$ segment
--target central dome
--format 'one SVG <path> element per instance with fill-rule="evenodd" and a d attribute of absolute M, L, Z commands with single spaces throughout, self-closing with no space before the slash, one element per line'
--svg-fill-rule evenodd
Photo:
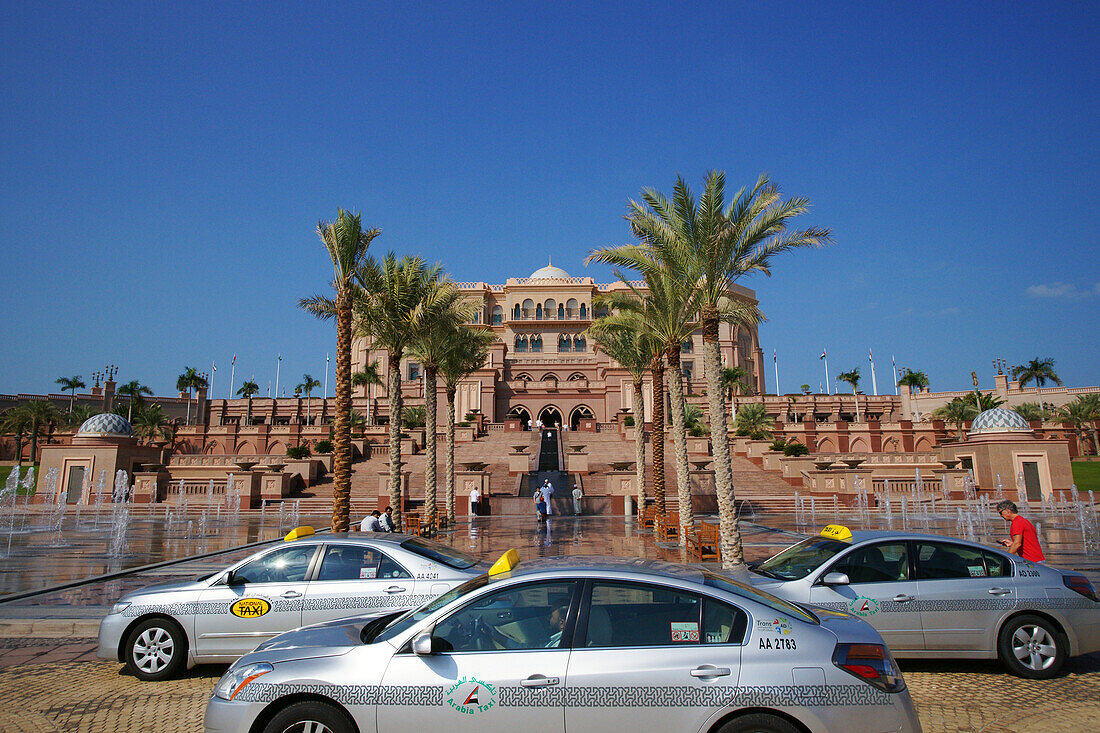
<path fill-rule="evenodd" d="M 94 416 L 85 421 L 78 430 L 77 435 L 82 436 L 133 436 L 132 426 L 125 418 L 113 413 L 103 413 Z"/>
<path fill-rule="evenodd" d="M 548 265 L 533 272 L 528 279 L 567 279 L 571 277 L 567 272 L 560 268 L 556 267 L 548 260 Z"/>
<path fill-rule="evenodd" d="M 1026 420 L 1015 411 L 1001 407 L 997 407 L 982 412 L 974 418 L 969 433 L 971 435 L 1012 432 L 1031 432 L 1031 428 Z"/>

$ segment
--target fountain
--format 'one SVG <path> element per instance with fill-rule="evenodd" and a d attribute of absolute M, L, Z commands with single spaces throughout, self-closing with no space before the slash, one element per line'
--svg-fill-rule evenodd
<path fill-rule="evenodd" d="M 96 485 L 95 498 L 95 515 L 94 526 L 98 529 L 102 509 L 104 496 L 106 492 L 107 480 L 107 473 L 106 469 L 101 469 L 99 473 Z"/>
<path fill-rule="evenodd" d="M 16 508 L 16 500 L 18 492 L 20 467 L 17 465 L 12 468 L 3 488 L 0 492 L 0 524 L 4 523 L 4 515 L 7 514 L 7 549 L 4 556 L 10 556 L 11 540 L 14 530 L 14 523 Z"/>
<path fill-rule="evenodd" d="M 126 471 L 121 469 L 116 472 L 114 488 L 112 495 L 112 515 L 110 529 L 110 538 L 108 546 L 108 555 L 113 558 L 118 558 L 123 556 L 126 543 L 126 536 L 130 521 L 130 504 L 128 500 L 129 486 L 129 479 Z"/>

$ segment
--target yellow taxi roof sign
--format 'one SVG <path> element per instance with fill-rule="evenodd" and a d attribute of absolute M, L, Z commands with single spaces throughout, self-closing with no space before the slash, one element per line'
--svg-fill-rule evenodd
<path fill-rule="evenodd" d="M 519 564 L 520 560 L 517 550 L 513 548 L 505 552 L 491 567 L 489 571 L 490 576 L 508 572 L 512 570 L 515 566 Z"/>
<path fill-rule="evenodd" d="M 851 540 L 853 536 L 851 531 L 847 526 L 832 524 L 824 527 L 820 534 L 821 536 L 832 539 L 842 541 Z"/>
<path fill-rule="evenodd" d="M 284 541 L 290 541 L 308 536 L 314 535 L 316 530 L 311 526 L 300 526 L 289 532 L 284 538 Z"/>

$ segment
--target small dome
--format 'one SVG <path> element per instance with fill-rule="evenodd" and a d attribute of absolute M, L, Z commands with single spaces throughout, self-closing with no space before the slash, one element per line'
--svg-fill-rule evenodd
<path fill-rule="evenodd" d="M 1028 422 L 1015 411 L 1001 407 L 997 407 L 980 413 L 973 421 L 969 435 L 1011 432 L 1032 432 Z"/>
<path fill-rule="evenodd" d="M 85 421 L 78 430 L 77 435 L 86 436 L 133 436 L 133 430 L 131 424 L 122 416 L 112 413 L 103 413 L 94 416 Z"/>
<path fill-rule="evenodd" d="M 569 274 L 561 268 L 555 267 L 548 259 L 548 265 L 535 271 L 530 275 L 529 279 L 564 279 L 571 278 Z"/>

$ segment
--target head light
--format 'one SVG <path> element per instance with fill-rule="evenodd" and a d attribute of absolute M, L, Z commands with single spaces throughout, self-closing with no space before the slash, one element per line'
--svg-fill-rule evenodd
<path fill-rule="evenodd" d="M 125 601 L 119 601 L 114 604 L 111 610 L 111 614 L 117 614 L 122 612 L 131 605 L 131 602 Z"/>
<path fill-rule="evenodd" d="M 232 668 L 221 678 L 216 687 L 214 693 L 216 697 L 226 700 L 231 700 L 245 687 L 261 676 L 273 670 L 273 665 L 266 663 L 250 663 L 236 668 Z"/>

